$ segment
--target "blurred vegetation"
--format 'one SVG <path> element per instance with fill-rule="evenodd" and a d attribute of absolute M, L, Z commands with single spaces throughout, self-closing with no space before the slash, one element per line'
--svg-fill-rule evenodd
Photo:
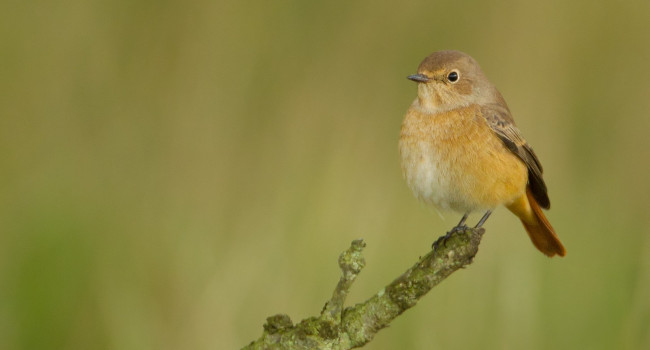
<path fill-rule="evenodd" d="M 367 349 L 650 349 L 650 204 L 648 133 L 650 129 L 650 3 L 646 1 L 545 1 L 541 2 L 423 1 L 397 3 L 388 1 L 327 2 L 281 1 L 11 1 L 0 4 L 0 349 L 237 349 L 260 335 L 265 317 L 283 311 L 296 320 L 318 313 L 338 279 L 337 256 L 354 238 L 365 238 L 367 266 L 353 287 L 352 302 L 364 300 L 426 253 L 434 239 L 459 220 L 456 214 L 439 215 L 416 201 L 401 178 L 396 143 L 403 114 L 415 95 L 415 85 L 405 79 L 428 53 L 442 49 L 459 49 L 473 55 L 506 98 L 521 129 L 544 163 L 553 209 L 547 213 L 569 251 L 566 258 L 549 260 L 534 249 L 516 218 L 500 208 L 487 223 L 487 233 L 474 265 L 443 283 L 372 342 Z"/>

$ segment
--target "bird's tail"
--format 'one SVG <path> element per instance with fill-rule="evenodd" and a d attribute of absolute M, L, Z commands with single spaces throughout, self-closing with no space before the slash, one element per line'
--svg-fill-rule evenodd
<path fill-rule="evenodd" d="M 506 207 L 520 218 L 531 240 L 537 249 L 549 257 L 553 257 L 554 255 L 565 256 L 566 251 L 551 225 L 543 213 L 539 205 L 533 196 L 529 187 L 527 187 L 525 196 L 523 195 L 511 204 Z"/>

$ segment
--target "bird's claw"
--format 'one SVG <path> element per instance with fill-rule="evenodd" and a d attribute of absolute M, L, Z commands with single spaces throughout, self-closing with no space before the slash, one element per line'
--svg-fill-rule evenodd
<path fill-rule="evenodd" d="M 464 225 L 459 225 L 454 227 L 443 236 L 439 237 L 432 245 L 432 250 L 436 250 L 439 246 L 441 242 L 445 248 L 446 244 L 449 239 L 455 234 L 459 232 L 465 232 L 468 228 L 468 226 Z"/>

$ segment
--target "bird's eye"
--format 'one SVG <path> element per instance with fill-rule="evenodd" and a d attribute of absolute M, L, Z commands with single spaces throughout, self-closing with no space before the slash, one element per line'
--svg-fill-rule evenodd
<path fill-rule="evenodd" d="M 447 77 L 448 81 L 449 81 L 452 83 L 458 82 L 459 76 L 458 72 L 454 70 L 449 73 Z"/>

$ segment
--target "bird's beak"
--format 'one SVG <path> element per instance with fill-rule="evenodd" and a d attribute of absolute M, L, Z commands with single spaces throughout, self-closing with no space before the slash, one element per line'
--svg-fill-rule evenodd
<path fill-rule="evenodd" d="M 427 76 L 423 74 L 415 74 L 407 77 L 407 79 L 420 83 L 425 83 L 430 81 L 432 79 Z"/>

